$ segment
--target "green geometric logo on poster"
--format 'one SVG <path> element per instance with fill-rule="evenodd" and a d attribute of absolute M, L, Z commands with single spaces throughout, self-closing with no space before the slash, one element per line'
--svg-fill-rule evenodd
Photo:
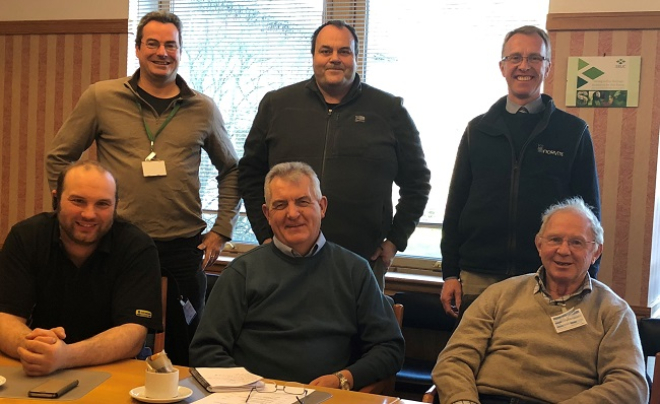
<path fill-rule="evenodd" d="M 584 72 L 583 74 L 589 78 L 593 80 L 605 74 L 604 72 L 600 70 L 595 67 L 592 67 Z"/>
<path fill-rule="evenodd" d="M 578 76 L 577 79 L 577 88 L 579 88 L 587 84 L 588 82 L 582 78 Z"/>
<path fill-rule="evenodd" d="M 578 59 L 578 70 L 582 70 L 585 67 L 589 65 L 590 64 L 581 59 Z"/>

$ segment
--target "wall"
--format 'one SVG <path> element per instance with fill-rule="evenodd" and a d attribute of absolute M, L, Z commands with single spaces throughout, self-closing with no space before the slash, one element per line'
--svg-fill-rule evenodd
<path fill-rule="evenodd" d="M 0 246 L 12 224 L 24 218 L 51 208 L 51 201 L 44 170 L 44 157 L 52 138 L 68 115 L 84 89 L 94 81 L 126 76 L 128 1 L 37 0 L 17 1 L 3 1 L 0 26 L 0 128 Z"/>
<path fill-rule="evenodd" d="M 128 0 L 19 0 L 0 0 L 2 12 L 0 14 L 0 21 L 44 20 L 99 19 L 124 19 L 128 18 L 129 6 Z"/>
<path fill-rule="evenodd" d="M 657 91 L 660 84 L 660 35 L 660 3 L 656 1 L 630 1 L 623 5 L 618 1 L 587 1 L 579 2 L 555 0 L 550 3 L 547 25 L 553 46 L 553 68 L 544 90 L 553 96 L 559 107 L 586 120 L 590 126 L 594 142 L 601 186 L 602 208 L 602 222 L 605 229 L 605 243 L 599 278 L 609 285 L 632 305 L 656 307 L 660 304 L 659 280 L 657 265 L 652 265 L 654 216 L 656 201 L 656 176 L 658 161 L 658 135 L 660 124 L 660 98 Z M 642 55 L 642 71 L 639 108 L 619 109 L 587 108 L 565 108 L 567 57 L 608 55 L 608 56 Z"/>
<path fill-rule="evenodd" d="M 643 11 L 660 11 L 660 3 L 656 0 L 629 0 L 625 1 L 617 0 L 550 0 L 549 5 L 549 13 L 583 13 L 606 12 L 620 12 Z"/>

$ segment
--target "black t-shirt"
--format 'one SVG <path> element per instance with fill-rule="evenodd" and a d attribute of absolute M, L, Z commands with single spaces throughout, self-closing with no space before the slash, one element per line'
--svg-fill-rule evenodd
<path fill-rule="evenodd" d="M 0 253 L 0 311 L 28 319 L 28 327 L 48 329 L 63 326 L 66 333 L 65 343 L 72 343 L 87 339 L 108 329 L 127 323 L 136 323 L 151 329 L 161 329 L 160 270 L 157 252 L 152 240 L 135 226 L 116 219 L 111 229 L 101 240 L 97 249 L 79 269 L 67 257 L 60 240 L 58 219 L 54 213 L 42 213 L 16 224 L 10 232 Z"/>
<path fill-rule="evenodd" d="M 512 114 L 504 111 L 504 119 L 511 133 L 516 157 L 519 158 L 523 146 L 532 133 L 533 130 L 540 121 L 542 114 L 520 113 Z"/>
<path fill-rule="evenodd" d="M 165 99 L 156 97 L 153 96 L 140 87 L 138 85 L 137 90 L 138 94 L 154 108 L 159 116 L 163 113 L 175 99 L 179 98 L 179 95 L 174 97 Z"/>

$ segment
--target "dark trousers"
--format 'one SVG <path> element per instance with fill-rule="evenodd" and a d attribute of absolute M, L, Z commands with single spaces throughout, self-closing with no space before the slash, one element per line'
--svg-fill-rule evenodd
<path fill-rule="evenodd" d="M 510 397 L 505 396 L 489 395 L 479 394 L 479 401 L 483 404 L 540 404 L 543 402 L 536 401 L 526 400 Z"/>
<path fill-rule="evenodd" d="M 374 261 L 369 261 L 370 266 L 376 278 L 379 287 L 381 291 L 384 291 L 385 283 L 385 276 L 389 268 L 385 264 L 379 257 Z"/>
<path fill-rule="evenodd" d="M 176 365 L 189 366 L 189 346 L 197 328 L 204 309 L 206 282 L 206 276 L 201 267 L 203 256 L 203 251 L 196 248 L 201 243 L 201 235 L 190 238 L 182 238 L 164 242 L 160 241 L 155 242 L 159 255 L 162 275 L 168 277 L 167 308 L 165 338 L 165 350 L 172 362 Z M 188 300 L 196 310 L 196 315 L 188 325 L 186 321 L 183 306 Z"/>

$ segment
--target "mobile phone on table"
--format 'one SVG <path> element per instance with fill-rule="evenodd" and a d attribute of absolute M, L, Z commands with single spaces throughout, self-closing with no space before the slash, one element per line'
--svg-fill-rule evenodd
<path fill-rule="evenodd" d="M 58 398 L 60 397 L 77 386 L 79 382 L 77 379 L 65 378 L 53 378 L 40 385 L 32 389 L 28 393 L 29 397 L 44 398 Z"/>

